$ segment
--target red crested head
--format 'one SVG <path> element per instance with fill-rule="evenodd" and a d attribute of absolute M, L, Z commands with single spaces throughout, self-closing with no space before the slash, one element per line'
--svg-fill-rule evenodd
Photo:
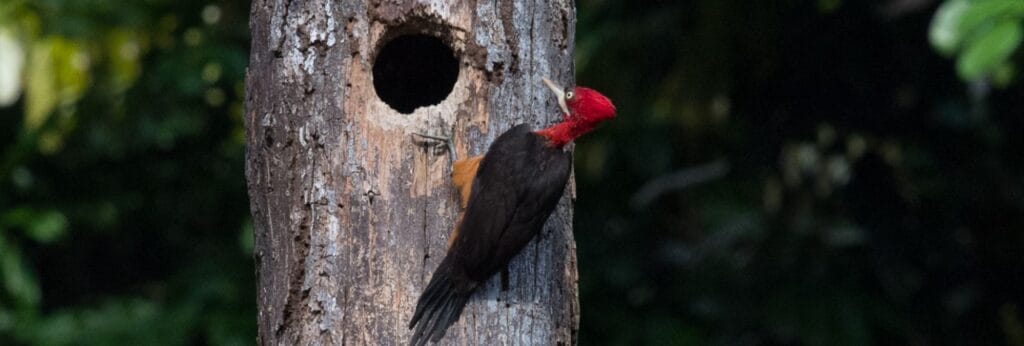
<path fill-rule="evenodd" d="M 598 123 L 608 120 L 615 117 L 616 111 L 615 107 L 609 99 L 595 90 L 584 87 L 577 87 L 565 94 L 566 104 L 570 114 L 570 118 L 574 118 L 583 121 Z"/>
<path fill-rule="evenodd" d="M 548 139 L 552 145 L 560 147 L 590 131 L 602 122 L 614 118 L 616 114 L 616 108 L 609 99 L 595 90 L 584 87 L 576 87 L 568 91 L 564 91 L 545 77 L 543 80 L 556 96 L 559 105 L 563 113 L 563 122 L 537 132 Z"/>

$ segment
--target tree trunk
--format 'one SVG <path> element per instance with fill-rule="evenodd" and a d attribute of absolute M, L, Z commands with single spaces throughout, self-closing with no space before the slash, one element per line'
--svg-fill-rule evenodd
<path fill-rule="evenodd" d="M 541 76 L 571 85 L 575 21 L 574 4 L 569 0 L 524 2 L 513 1 L 385 0 L 256 0 L 251 7 L 252 50 L 247 80 L 247 178 L 255 231 L 260 344 L 327 344 L 390 345 L 406 343 L 411 333 L 407 328 L 416 300 L 446 251 L 447 239 L 461 210 L 451 182 L 449 151 L 412 133 L 452 136 L 458 158 L 481 154 L 500 133 L 520 122 L 543 127 L 561 118 L 553 96 L 541 85 Z M 511 262 L 508 291 L 501 291 L 497 277 L 478 291 L 441 343 L 446 344 L 575 344 L 578 321 L 577 279 L 569 184 L 566 195 L 538 238 Z M 438 76 L 374 71 L 381 48 L 398 37 L 425 34 L 452 48 L 458 74 L 448 95 L 431 81 L 402 79 Z M 408 111 L 402 103 L 441 90 L 440 102 Z M 423 47 L 409 44 L 392 68 L 429 58 L 416 50 Z M 390 87 L 400 89 L 398 100 L 382 101 L 379 90 Z"/>

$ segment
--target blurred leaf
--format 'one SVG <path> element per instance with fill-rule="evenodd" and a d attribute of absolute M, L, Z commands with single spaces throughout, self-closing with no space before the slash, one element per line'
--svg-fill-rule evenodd
<path fill-rule="evenodd" d="M 7 293 L 20 305 L 26 307 L 34 307 L 39 303 L 40 295 L 40 291 L 35 278 L 31 271 L 24 262 L 20 249 L 15 244 L 7 243 L 0 233 L 0 275 Z"/>
<path fill-rule="evenodd" d="M 959 27 L 964 14 L 970 6 L 969 0 L 953 0 L 944 2 L 937 11 L 932 21 L 929 32 L 929 37 L 930 41 L 937 51 L 945 55 L 949 56 L 955 53 L 963 39 L 963 34 Z"/>
<path fill-rule="evenodd" d="M 957 62 L 957 71 L 961 79 L 970 81 L 991 77 L 997 86 L 1006 86 L 1013 78 L 1014 67 L 1009 58 L 1020 47 L 1021 27 L 1024 22 L 1024 1 L 1014 0 L 948 0 L 942 4 L 933 18 L 929 31 L 929 40 L 936 51 L 946 56 L 959 55 Z"/>
<path fill-rule="evenodd" d="M 130 87 L 138 77 L 141 72 L 141 66 L 139 59 L 148 49 L 148 43 L 145 36 L 139 34 L 138 30 L 130 30 L 123 28 L 118 28 L 107 34 L 106 42 L 107 50 L 106 56 L 109 62 L 114 92 L 122 92 Z"/>
<path fill-rule="evenodd" d="M 56 106 L 58 101 L 57 88 L 57 83 L 54 77 L 55 71 L 51 46 L 44 42 L 37 42 L 30 53 L 30 63 L 26 72 L 26 98 L 24 126 L 28 129 L 33 130 L 38 128 L 44 123 L 51 112 Z"/>
<path fill-rule="evenodd" d="M 22 70 L 24 65 L 25 53 L 20 43 L 9 29 L 0 26 L 0 107 L 4 107 L 9 106 L 18 100 L 21 94 L 22 80 Z"/>
<path fill-rule="evenodd" d="M 42 243 L 48 243 L 54 241 L 64 234 L 67 227 L 67 221 L 62 213 L 55 211 L 48 211 L 41 214 L 30 226 L 27 230 L 28 235 L 35 240 Z"/>
<path fill-rule="evenodd" d="M 979 0 L 970 2 L 970 6 L 965 9 L 961 16 L 956 28 L 960 33 L 961 37 L 966 40 L 973 40 L 978 38 L 970 36 L 979 34 L 999 22 L 1007 20 L 1020 20 L 1024 13 L 1024 1 L 1016 0 Z"/>
<path fill-rule="evenodd" d="M 970 43 L 962 56 L 958 59 L 957 68 L 960 77 L 967 80 L 975 80 L 986 76 L 1002 66 L 1009 57 L 1019 46 L 1024 35 L 1024 31 L 1020 23 L 1012 21 L 1003 21 L 976 41 Z"/>
<path fill-rule="evenodd" d="M 32 51 L 26 78 L 28 82 L 26 90 L 27 103 L 25 109 L 25 127 L 30 130 L 36 130 L 45 123 L 58 105 L 69 105 L 75 102 L 84 94 L 89 82 L 88 70 L 91 64 L 91 57 L 81 44 L 58 36 L 51 36 L 46 39 L 36 42 Z"/>
<path fill-rule="evenodd" d="M 53 241 L 64 235 L 67 227 L 67 219 L 61 212 L 54 210 L 37 211 L 32 209 L 23 207 L 14 209 L 7 212 L 0 216 L 0 225 L 12 227 L 22 228 L 29 237 L 41 243 L 48 243 Z"/>

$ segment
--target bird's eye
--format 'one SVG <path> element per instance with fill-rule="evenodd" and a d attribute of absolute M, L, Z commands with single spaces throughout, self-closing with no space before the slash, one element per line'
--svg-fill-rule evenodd
<path fill-rule="evenodd" d="M 566 91 L 565 97 L 568 101 L 569 100 L 573 99 L 574 95 L 575 94 L 571 91 L 567 92 Z"/>

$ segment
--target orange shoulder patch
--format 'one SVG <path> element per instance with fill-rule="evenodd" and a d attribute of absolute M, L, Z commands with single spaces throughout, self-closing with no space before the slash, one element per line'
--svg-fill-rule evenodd
<path fill-rule="evenodd" d="M 464 209 L 466 207 L 471 193 L 473 180 L 474 180 L 480 163 L 484 155 L 479 155 L 481 156 L 472 157 L 454 162 L 452 173 L 452 179 L 453 183 L 458 190 L 460 195 L 461 205 Z"/>
<path fill-rule="evenodd" d="M 453 183 L 459 192 L 460 198 L 460 203 L 462 208 L 466 208 L 472 189 L 472 184 L 481 161 L 484 156 L 480 156 L 472 157 L 454 162 L 452 173 L 452 179 Z M 449 238 L 448 243 L 449 248 L 453 245 L 459 234 L 459 226 L 462 220 L 462 213 L 460 213 L 459 219 Z"/>

